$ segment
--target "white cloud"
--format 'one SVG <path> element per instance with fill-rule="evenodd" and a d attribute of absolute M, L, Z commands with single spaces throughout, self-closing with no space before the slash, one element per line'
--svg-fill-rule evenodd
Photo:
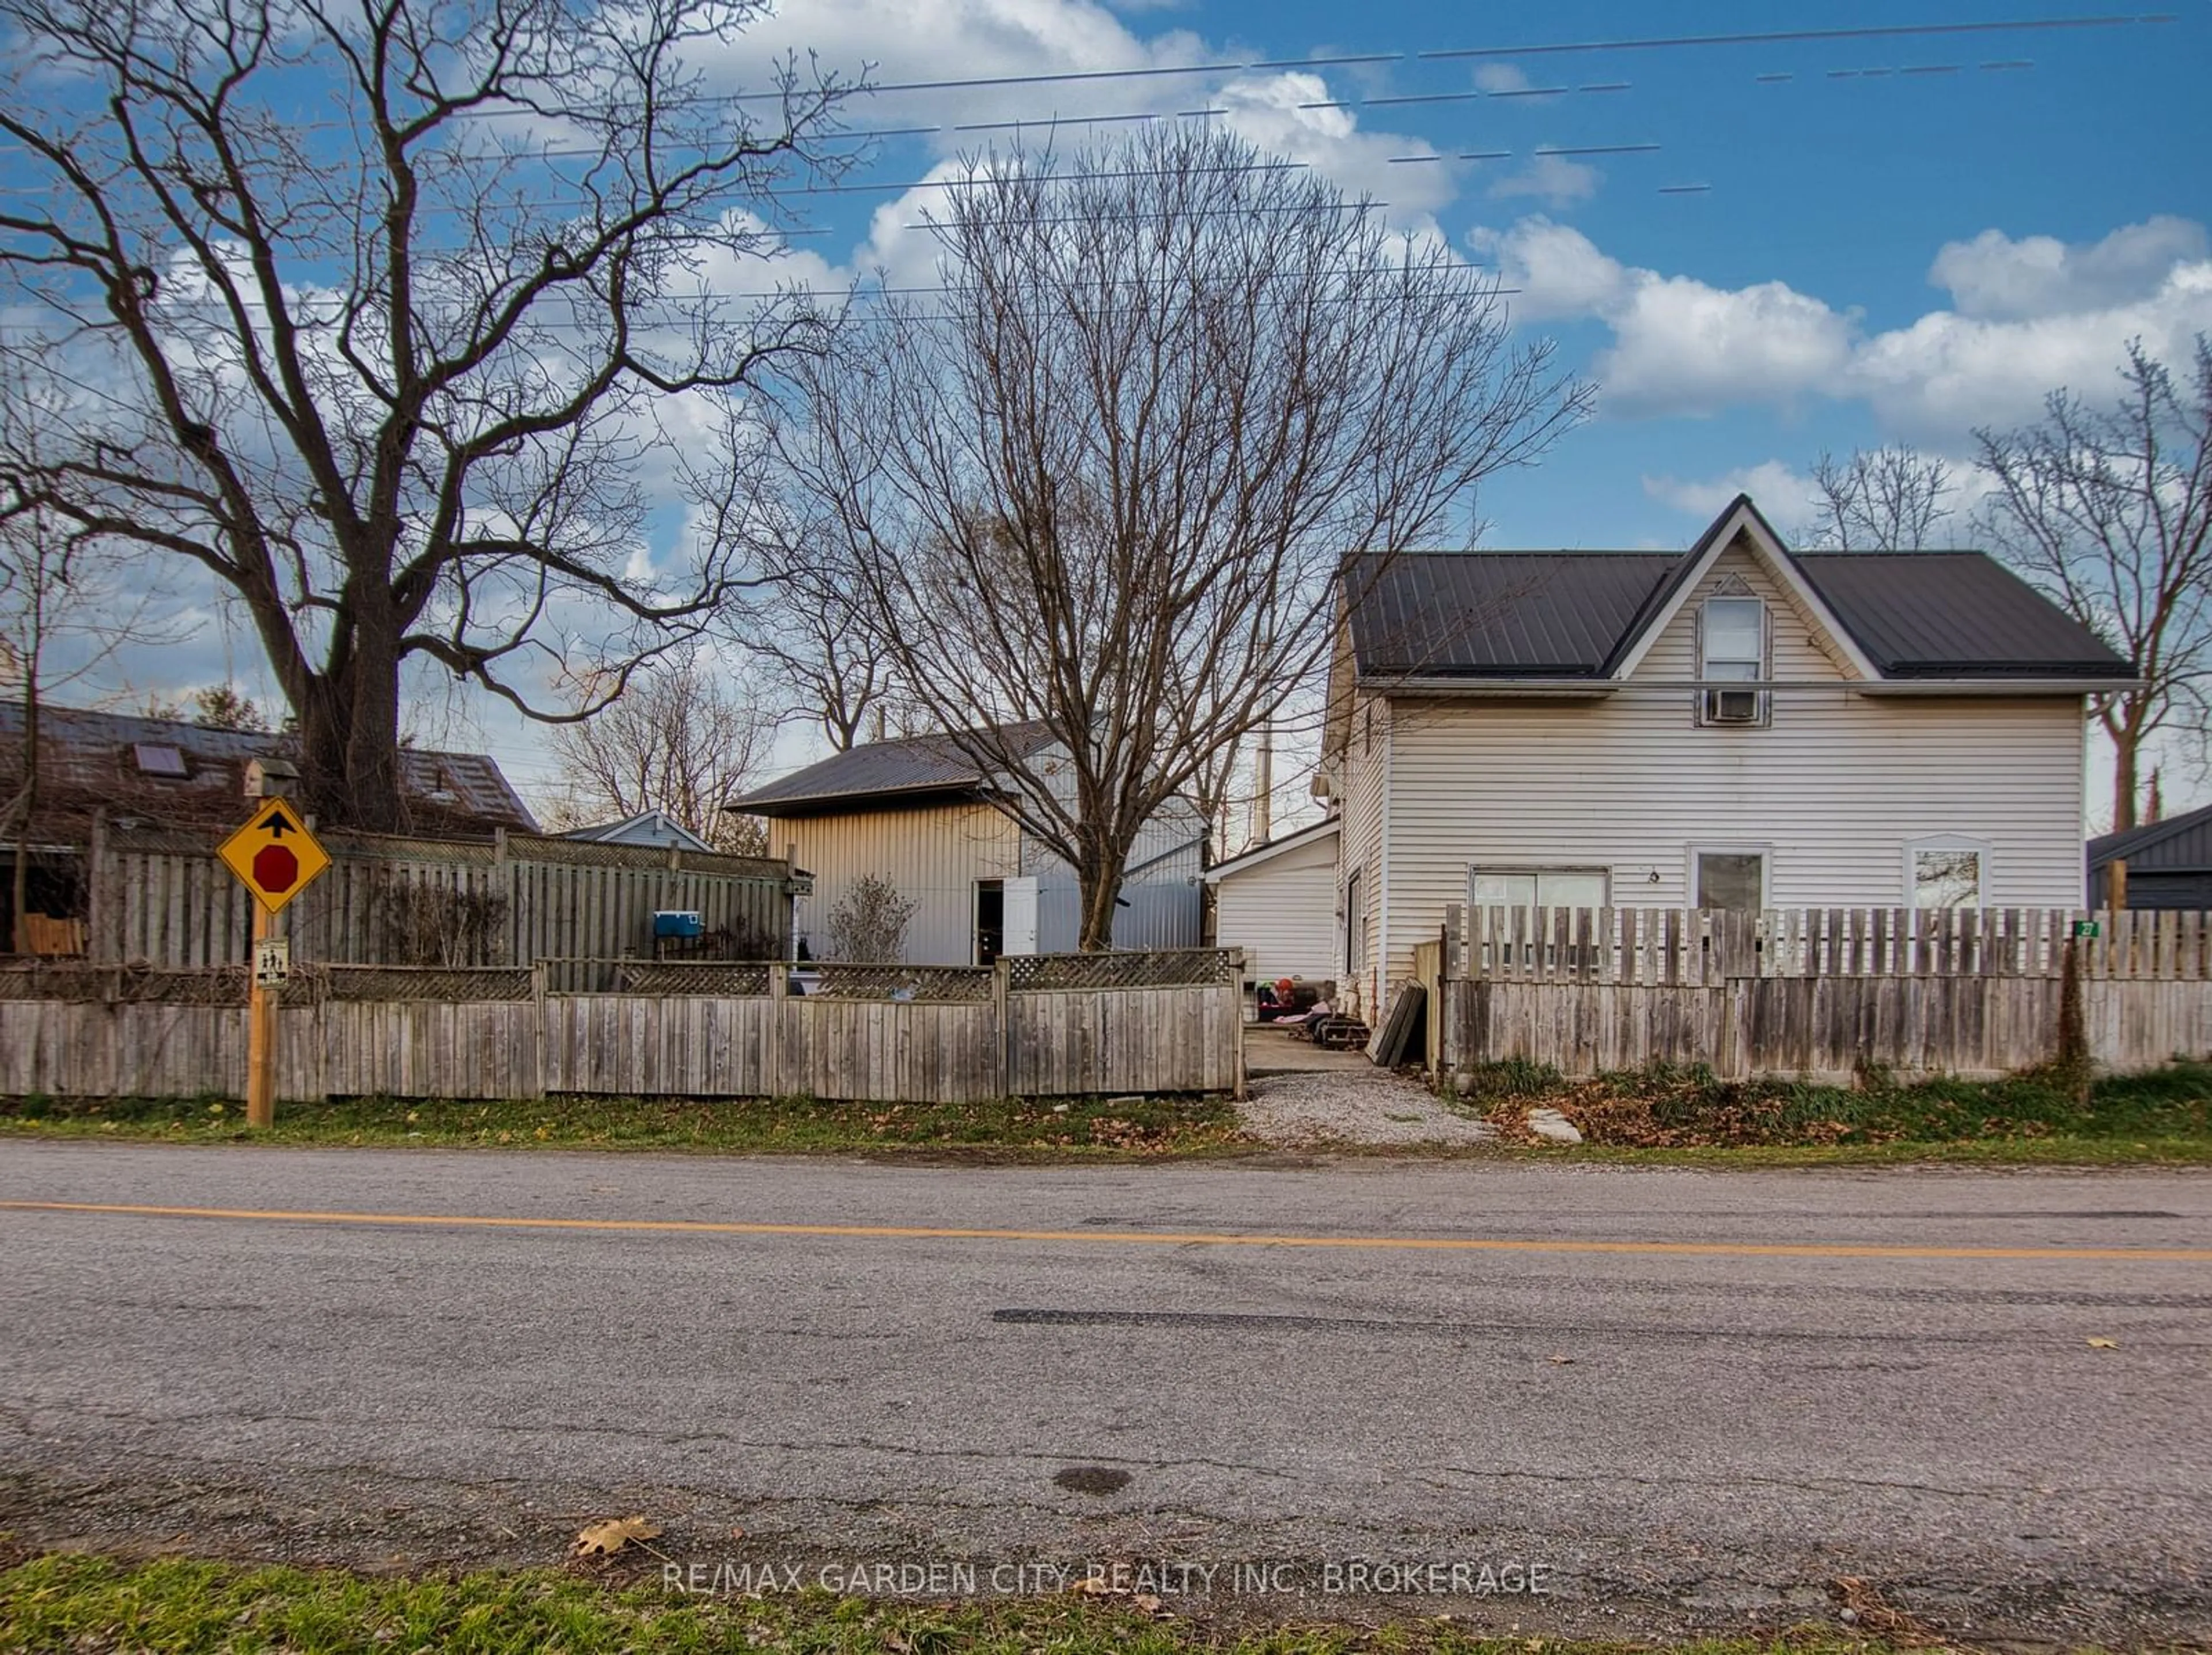
<path fill-rule="evenodd" d="M 870 64 L 886 68 L 871 77 L 879 83 L 901 83 L 1156 67 L 1204 59 L 1205 43 L 1186 30 L 1174 30 L 1140 39 L 1107 8 L 1087 0 L 905 0 L 894 7 L 875 0 L 787 0 L 726 39 L 711 61 L 736 84 L 763 87 L 775 62 L 788 52 L 851 76 Z M 870 126 L 973 122 L 1006 117 L 1065 115 L 1186 106 L 1193 82 L 1165 77 L 884 93 L 851 108 L 857 125 Z M 948 133 L 947 148 L 966 138 Z"/>
<path fill-rule="evenodd" d="M 1901 328 L 1867 334 L 1858 315 L 1773 281 L 1732 289 L 1621 264 L 1576 230 L 1535 215 L 1504 230 L 1478 228 L 1469 240 L 1497 264 L 1505 285 L 1523 289 L 1514 307 L 1521 319 L 1595 318 L 1612 328 L 1613 341 L 1593 362 L 1607 409 L 1627 415 L 1707 414 L 1741 404 L 1789 406 L 1811 396 L 1865 399 L 1891 436 L 1925 445 L 1958 444 L 1973 427 L 2033 420 L 2049 391 L 2062 386 L 2095 399 L 2117 387 L 2112 374 L 2131 338 L 2171 362 L 2186 354 L 2195 332 L 2212 330 L 2212 265 L 2201 226 L 2156 218 L 2081 246 L 2013 240 L 1994 233 L 1946 246 L 1936 259 L 1938 276 L 1959 301 L 1959 308 L 1933 311 Z"/>
<path fill-rule="evenodd" d="M 1537 198 L 1555 210 L 1589 198 L 1595 192 L 1601 175 L 1595 167 L 1553 154 L 1536 155 L 1527 166 L 1496 181 L 1488 192 L 1494 199 L 1528 196 Z"/>
<path fill-rule="evenodd" d="M 1776 282 L 1733 290 L 1625 265 L 1602 253 L 1580 232 L 1536 216 L 1504 232 L 1477 230 L 1474 245 L 1497 262 L 1504 285 L 1522 289 L 1514 313 L 1523 319 L 1596 316 L 1612 326 L 1615 341 L 1593 364 L 1607 408 L 1626 414 L 1709 413 L 1741 401 L 1790 401 L 1842 372 L 1850 356 L 1852 319 Z"/>
<path fill-rule="evenodd" d="M 2162 216 L 2117 229 L 2094 243 L 2068 244 L 2041 234 L 2015 240 L 1992 228 L 1969 240 L 1948 243 L 1937 253 L 1929 272 L 1930 283 L 1948 291 L 1961 315 L 1980 318 L 2030 318 L 2118 306 L 2155 295 L 2176 265 L 2205 260 L 2208 246 L 2204 227 L 2177 217 Z"/>
<path fill-rule="evenodd" d="M 1739 468 L 1703 481 L 1645 475 L 1641 483 L 1646 496 L 1704 520 L 1713 519 L 1740 494 L 1749 494 L 1771 520 L 1785 526 L 1796 522 L 1808 508 L 1815 491 L 1811 479 L 1781 460 L 1771 459 L 1752 466 Z"/>
<path fill-rule="evenodd" d="M 1583 233 L 1539 215 L 1521 220 L 1508 232 L 1478 228 L 1468 239 L 1474 250 L 1496 266 L 1504 285 L 1519 289 L 1513 300 L 1514 314 L 1523 321 L 1602 314 L 1626 291 L 1632 272 L 1601 251 Z"/>
<path fill-rule="evenodd" d="M 2185 357 L 2197 332 L 2212 332 L 2212 260 L 2175 265 L 2154 292 L 2130 303 L 2001 321 L 1938 310 L 1905 328 L 1878 335 L 1858 348 L 1844 390 L 1869 399 L 1890 430 L 1916 441 L 1941 440 L 1984 424 L 2000 426 L 2035 419 L 2048 392 L 2062 386 L 2098 402 L 2118 391 L 2117 372 L 2128 341 L 2140 338 L 2149 352 L 2171 362 Z"/>
<path fill-rule="evenodd" d="M 1416 222 L 1451 200 L 1456 189 L 1451 165 L 1439 158 L 1393 165 L 1392 156 L 1437 157 L 1439 153 L 1425 141 L 1386 133 L 1361 131 L 1350 110 L 1305 106 L 1332 100 L 1328 83 L 1320 75 L 1304 70 L 1232 79 L 1213 95 L 1231 129 L 1263 150 L 1310 165 L 1352 196 L 1368 195 L 1389 204 L 1389 221 L 1401 225 Z"/>
<path fill-rule="evenodd" d="M 1525 91 L 1531 84 L 1526 74 L 1512 63 L 1492 60 L 1480 64 L 1474 72 L 1474 82 L 1479 89 L 1493 94 Z"/>

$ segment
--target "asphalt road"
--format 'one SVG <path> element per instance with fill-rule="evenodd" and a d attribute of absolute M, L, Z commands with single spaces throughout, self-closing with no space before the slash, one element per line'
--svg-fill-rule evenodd
<path fill-rule="evenodd" d="M 2183 1173 L 1709 1173 L 1378 1160 L 1049 1170 L 576 1154 L 199 1150 L 15 1141 L 0 1148 L 0 1524 L 26 1541 L 378 1562 L 548 1561 L 584 1519 L 638 1510 L 666 1525 L 660 1549 L 684 1566 L 900 1564 L 1038 1565 L 1035 1580 L 1117 1565 L 1266 1563 L 1242 1585 L 1294 1585 L 1307 1610 L 1358 1561 L 1417 1567 L 1409 1584 L 1479 1591 L 1449 1606 L 1500 1624 L 1645 1634 L 1832 1615 L 1829 1581 L 1850 1575 L 1952 1634 L 2106 1638 L 2212 1632 L 2212 1177 Z M 1168 1569 L 1140 1579 L 1220 1604 L 1232 1581 Z M 1397 1591 L 1379 1609 L 1433 1613 L 1445 1599 Z M 56 1210 L 64 1204 L 198 1209 L 195 1214 Z M 1534 1564 L 1543 1596 L 1503 1591 Z"/>

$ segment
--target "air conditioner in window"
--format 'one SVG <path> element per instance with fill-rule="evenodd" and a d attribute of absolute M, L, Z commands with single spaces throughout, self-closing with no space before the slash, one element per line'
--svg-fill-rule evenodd
<path fill-rule="evenodd" d="M 1704 721 L 1712 724 L 1753 724 L 1759 722 L 1760 713 L 1759 691 L 1751 690 L 1715 689 L 1705 691 Z"/>

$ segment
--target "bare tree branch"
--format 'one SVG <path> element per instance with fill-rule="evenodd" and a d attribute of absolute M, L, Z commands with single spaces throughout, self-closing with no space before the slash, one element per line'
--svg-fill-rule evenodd
<path fill-rule="evenodd" d="M 775 723 L 710 655 L 696 648 L 676 652 L 635 672 L 624 693 L 608 701 L 594 685 L 580 686 L 586 700 L 605 702 L 595 716 L 559 729 L 554 739 L 568 792 L 555 816 L 567 828 L 659 810 L 718 848 L 740 854 L 760 854 L 765 841 L 758 824 L 721 810 L 721 805 L 755 779 L 769 755 Z"/>
<path fill-rule="evenodd" d="M 1309 173 L 1261 167 L 1253 149 L 1227 132 L 1163 128 L 1060 167 L 1048 154 L 979 161 L 976 187 L 955 191 L 937 229 L 945 292 L 927 313 L 886 296 L 849 326 L 832 354 L 793 363 L 796 397 L 778 441 L 834 577 L 860 598 L 902 693 L 1003 789 L 1000 806 L 1078 871 L 1085 948 L 1107 946 L 1122 873 L 1139 833 L 1170 801 L 1215 782 L 1225 751 L 1311 679 L 1328 642 L 1334 576 L 1345 553 L 1412 545 L 1441 531 L 1488 474 L 1535 458 L 1585 411 L 1584 390 L 1554 374 L 1547 345 L 1515 350 L 1491 278 L 1391 235 L 1375 211 Z M 1069 757 L 1055 768 L 1023 762 L 1037 724 Z"/>
<path fill-rule="evenodd" d="M 400 825 L 398 684 L 408 657 L 423 654 L 533 715 L 567 716 L 544 692 L 582 639 L 593 672 L 644 658 L 704 626 L 736 590 L 735 546 L 705 535 L 686 569 L 647 557 L 653 513 L 688 496 L 713 520 L 737 474 L 698 455 L 735 445 L 739 392 L 789 353 L 817 348 L 824 325 L 804 301 L 743 301 L 730 278 L 775 252 L 774 191 L 843 163 L 824 146 L 848 87 L 836 76 L 784 63 L 766 105 L 704 84 L 696 49 L 742 31 L 766 0 L 651 0 L 612 10 L 543 0 L 213 0 L 187 7 L 112 6 L 93 0 L 0 0 L 11 44 L 0 134 L 24 151 L 27 187 L 0 206 L 0 300 L 40 324 L 56 387 L 77 387 L 55 453 L 0 458 L 18 502 L 88 539 L 192 562 L 236 591 L 299 721 L 310 798 L 327 819 L 378 829 Z"/>
<path fill-rule="evenodd" d="M 1824 451 L 1814 467 L 1815 516 L 1802 537 L 1804 545 L 1847 551 L 1920 549 L 1929 545 L 1937 525 L 1951 516 L 1950 497 L 1956 492 L 1952 471 L 1946 460 L 1907 448 L 1858 449 L 1840 463 Z"/>
<path fill-rule="evenodd" d="M 2118 831 L 2137 824 L 2140 764 L 2147 749 L 2169 732 L 2203 736 L 2207 726 L 2207 685 L 2212 678 L 2212 344 L 2200 335 L 2182 380 L 2132 341 L 2121 374 L 2123 393 L 2114 405 L 2094 405 L 2066 390 L 2051 394 L 2042 422 L 2012 432 L 1978 431 L 1981 464 L 1997 484 L 1980 519 L 1991 541 L 2030 581 L 2135 664 L 2142 686 L 2106 697 L 2096 715 L 2116 751 L 2112 826 Z"/>

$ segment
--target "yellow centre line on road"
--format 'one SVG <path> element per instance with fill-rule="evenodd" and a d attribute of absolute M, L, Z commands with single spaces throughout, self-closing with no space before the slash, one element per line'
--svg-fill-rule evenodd
<path fill-rule="evenodd" d="M 2000 1247 L 1413 1237 L 1043 1229 L 363 1213 L 0 1200 L 0 1210 L 126 1216 L 339 1225 L 883 1239 L 923 1239 L 1099 1244 L 1188 1245 L 1484 1252 L 1573 1253 L 1710 1256 L 1909 1259 L 1966 1259 L 2212 1263 L 2212 1248 Z"/>

